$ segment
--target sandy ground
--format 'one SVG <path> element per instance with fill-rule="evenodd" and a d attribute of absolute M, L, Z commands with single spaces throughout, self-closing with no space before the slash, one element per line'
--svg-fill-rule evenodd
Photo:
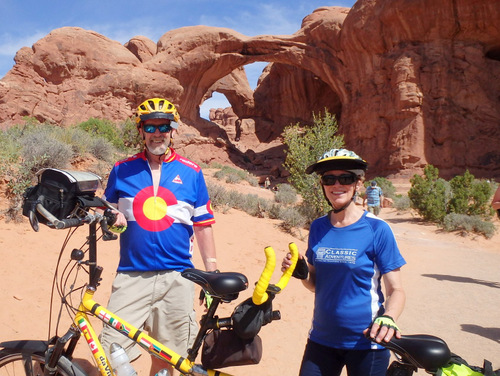
<path fill-rule="evenodd" d="M 489 240 L 476 236 L 463 237 L 459 235 L 441 232 L 435 226 L 422 224 L 408 212 L 402 215 L 391 209 L 384 209 L 381 215 L 392 227 L 408 264 L 402 269 L 407 296 L 406 308 L 398 323 L 405 334 L 423 333 L 436 335 L 444 339 L 453 351 L 475 365 L 482 365 L 483 359 L 489 359 L 496 368 L 500 368 L 500 234 Z M 0 221 L 0 292 L 2 299 L 0 314 L 0 340 L 23 339 L 46 339 L 51 285 L 60 248 L 67 232 L 52 230 L 44 227 L 36 234 L 26 221 L 20 224 L 7 223 Z M 222 271 L 238 271 L 247 275 L 251 286 L 257 281 L 264 263 L 264 248 L 269 245 L 276 249 L 278 266 L 292 240 L 304 253 L 307 231 L 293 236 L 277 229 L 277 221 L 252 217 L 232 209 L 224 213 L 217 212 L 215 229 L 219 266 Z M 260 375 L 297 375 L 312 314 L 313 296 L 296 280 L 291 280 L 290 285 L 274 300 L 274 308 L 281 311 L 282 319 L 263 327 L 259 335 L 263 338 L 264 353 L 261 364 L 224 369 L 239 376 Z M 118 242 L 99 242 L 99 261 L 104 267 L 103 281 L 94 299 L 105 305 L 107 301 L 118 258 Z M 69 259 L 69 250 L 80 246 L 87 234 L 85 228 L 80 228 L 61 259 Z M 134 365 L 141 375 L 147 374 L 149 363 L 147 356 L 143 356 Z M 87 360 L 89 352 L 81 340 L 78 355 Z M 224 304 L 220 315 L 229 314 L 236 304 Z M 62 311 L 63 323 L 59 328 L 60 335 L 67 327 L 67 313 Z M 240 294 L 239 302 L 250 296 L 252 291 L 248 290 Z M 280 273 L 276 270 L 272 282 L 277 282 Z M 195 265 L 200 266 L 199 256 L 195 255 Z M 57 307 L 52 314 L 53 319 L 59 314 Z M 95 326 L 100 331 L 100 323 Z"/>

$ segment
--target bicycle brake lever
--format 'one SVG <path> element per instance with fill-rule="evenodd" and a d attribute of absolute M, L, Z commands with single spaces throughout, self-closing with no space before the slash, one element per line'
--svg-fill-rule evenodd
<path fill-rule="evenodd" d="M 103 233 L 103 237 L 101 238 L 105 241 L 117 240 L 118 236 L 110 231 L 108 227 L 107 219 L 104 217 L 101 221 L 101 229 Z"/>

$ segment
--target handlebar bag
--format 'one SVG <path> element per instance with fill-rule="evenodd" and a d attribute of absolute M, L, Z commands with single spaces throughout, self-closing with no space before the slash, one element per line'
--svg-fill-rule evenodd
<path fill-rule="evenodd" d="M 207 334 L 204 340 L 202 351 L 201 361 L 204 367 L 212 369 L 235 366 L 258 364 L 262 357 L 262 342 L 259 336 L 248 339 L 241 339 L 232 329 L 218 329 L 212 331 Z"/>
<path fill-rule="evenodd" d="M 247 339 L 255 337 L 260 331 L 261 327 L 272 321 L 272 298 L 270 297 L 266 302 L 260 305 L 253 304 L 252 298 L 249 298 L 238 305 L 234 310 L 231 316 L 233 324 L 233 328 L 236 334 L 243 339 Z"/>
<path fill-rule="evenodd" d="M 36 211 L 36 205 L 39 203 L 59 220 L 65 219 L 74 211 L 80 196 L 93 197 L 98 188 L 101 187 L 101 178 L 93 173 L 80 171 L 63 170 L 52 168 L 46 168 L 37 172 L 38 184 L 34 186 L 27 188 L 23 196 L 23 215 L 30 218 L 30 213 L 35 213 L 39 223 L 47 224 L 48 220 Z"/>

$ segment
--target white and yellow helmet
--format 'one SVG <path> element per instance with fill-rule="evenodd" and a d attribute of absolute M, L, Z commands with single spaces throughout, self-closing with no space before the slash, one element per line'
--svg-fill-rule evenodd
<path fill-rule="evenodd" d="M 323 156 L 315 163 L 306 168 L 306 173 L 309 174 L 315 172 L 321 175 L 326 171 L 335 170 L 345 170 L 353 173 L 359 177 L 363 177 L 368 166 L 367 162 L 352 151 L 345 149 L 331 149 L 323 154 Z"/>

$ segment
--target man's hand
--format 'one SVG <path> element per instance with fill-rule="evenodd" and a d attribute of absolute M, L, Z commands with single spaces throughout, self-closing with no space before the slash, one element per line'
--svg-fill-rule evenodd
<path fill-rule="evenodd" d="M 208 310 L 213 300 L 212 296 L 207 292 L 202 289 L 200 292 L 200 297 L 199 295 L 200 302 L 200 306 L 204 304 L 206 309 Z"/>

